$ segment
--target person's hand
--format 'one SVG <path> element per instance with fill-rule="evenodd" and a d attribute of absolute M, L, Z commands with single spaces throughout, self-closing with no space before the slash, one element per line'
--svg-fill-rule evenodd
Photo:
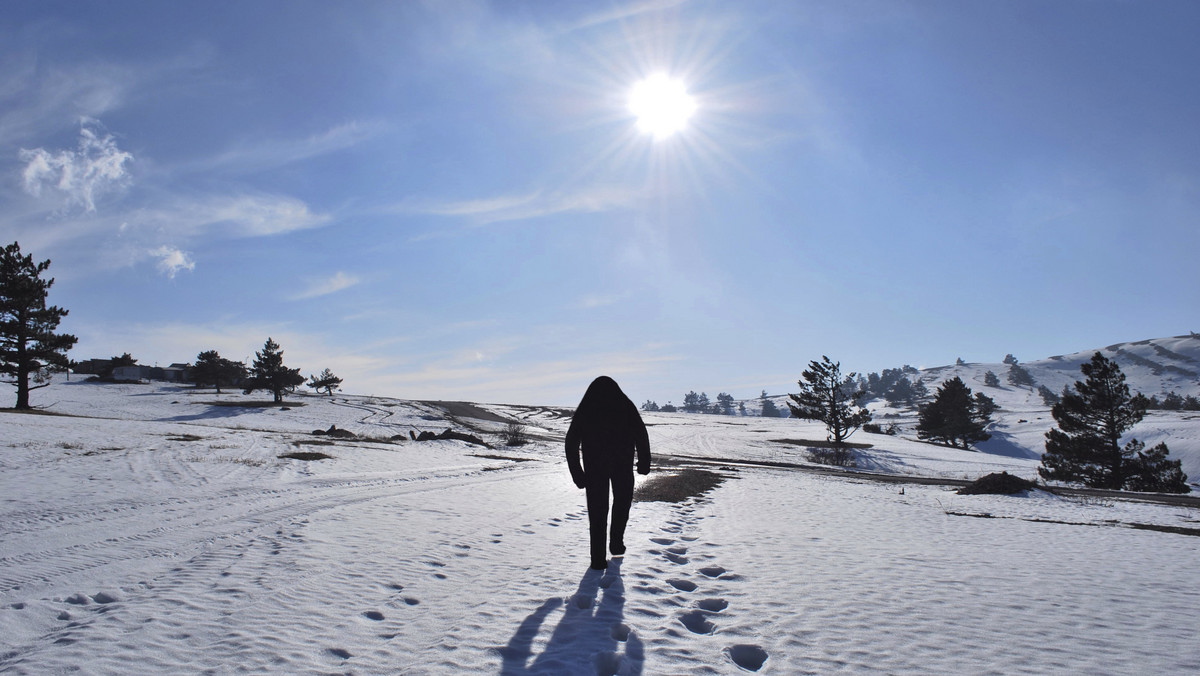
<path fill-rule="evenodd" d="M 585 476 L 582 474 L 577 475 L 573 473 L 572 475 L 572 479 L 577 488 L 582 489 L 586 488 Z"/>
<path fill-rule="evenodd" d="M 637 470 L 638 474 L 644 475 L 648 475 L 650 471 L 649 464 L 644 464 L 638 463 Z"/>

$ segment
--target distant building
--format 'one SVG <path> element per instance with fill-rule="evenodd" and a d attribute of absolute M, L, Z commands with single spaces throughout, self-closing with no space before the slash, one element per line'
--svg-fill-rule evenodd
<path fill-rule="evenodd" d="M 83 361 L 77 362 L 72 370 L 78 374 L 100 375 L 112 366 L 112 359 L 88 359 Z"/>
<path fill-rule="evenodd" d="M 188 382 L 188 364 L 175 363 L 168 367 L 153 367 L 150 371 L 149 379 L 171 382 Z"/>
<path fill-rule="evenodd" d="M 112 374 L 113 381 L 133 381 L 148 380 L 152 378 L 152 374 L 153 368 L 149 366 L 137 365 L 131 366 L 119 366 L 113 369 Z"/>

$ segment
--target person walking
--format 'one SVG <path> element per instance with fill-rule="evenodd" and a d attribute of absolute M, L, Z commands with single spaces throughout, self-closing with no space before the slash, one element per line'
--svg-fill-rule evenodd
<path fill-rule="evenodd" d="M 650 469 L 650 451 L 647 430 L 636 407 L 611 377 L 601 375 L 589 385 L 573 417 L 566 436 L 566 456 L 572 480 L 578 488 L 585 489 L 589 523 L 591 569 L 602 570 L 607 569 L 606 531 L 609 537 L 609 550 L 615 557 L 625 554 L 624 534 L 632 502 L 634 483 L 633 471 L 635 456 L 637 472 L 646 476 Z M 612 496 L 612 514 L 611 527 L 607 524 L 610 488 Z"/>

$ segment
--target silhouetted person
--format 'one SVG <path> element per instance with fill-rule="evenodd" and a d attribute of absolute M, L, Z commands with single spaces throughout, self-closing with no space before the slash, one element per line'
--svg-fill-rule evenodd
<path fill-rule="evenodd" d="M 572 478 L 576 486 L 585 489 L 589 520 L 591 565 L 594 570 L 608 567 L 605 546 L 606 530 L 610 533 L 610 550 L 613 555 L 622 555 L 626 550 L 623 539 L 632 500 L 634 481 L 633 471 L 636 452 L 638 474 L 649 474 L 650 458 L 648 434 L 637 408 L 611 377 L 600 376 L 590 384 L 573 416 L 566 438 L 566 455 Z M 611 529 L 606 529 L 608 512 L 610 485 L 613 497 Z M 582 467 L 579 461 L 582 447 Z"/>

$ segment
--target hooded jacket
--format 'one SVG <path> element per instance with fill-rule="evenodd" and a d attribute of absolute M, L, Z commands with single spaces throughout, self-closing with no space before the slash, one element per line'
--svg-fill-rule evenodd
<path fill-rule="evenodd" d="M 638 473 L 648 474 L 650 466 L 650 454 L 648 434 L 637 408 L 611 377 L 602 376 L 595 379 L 589 386 L 576 410 L 566 436 L 566 457 L 573 481 L 579 487 L 585 487 L 587 475 L 594 473 L 607 477 L 630 471 L 633 467 L 636 453 Z M 580 461 L 582 449 L 582 466 Z"/>

